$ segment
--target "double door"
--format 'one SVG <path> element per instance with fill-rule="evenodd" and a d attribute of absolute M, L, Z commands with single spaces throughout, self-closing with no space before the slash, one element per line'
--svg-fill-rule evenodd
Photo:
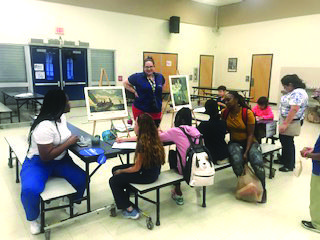
<path fill-rule="evenodd" d="M 45 95 L 49 90 L 57 88 L 63 89 L 69 97 L 70 100 L 80 100 L 84 99 L 84 87 L 86 87 L 88 82 L 87 65 L 87 49 L 80 48 L 76 48 L 40 46 L 30 46 L 30 50 L 32 69 L 32 75 L 34 90 L 34 92 Z"/>

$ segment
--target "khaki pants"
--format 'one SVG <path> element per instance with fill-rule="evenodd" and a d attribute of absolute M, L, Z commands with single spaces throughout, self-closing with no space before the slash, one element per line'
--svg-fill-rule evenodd
<path fill-rule="evenodd" d="M 310 213 L 312 224 L 314 227 L 320 230 L 320 176 L 317 176 L 313 174 L 311 178 L 310 198 Z"/>

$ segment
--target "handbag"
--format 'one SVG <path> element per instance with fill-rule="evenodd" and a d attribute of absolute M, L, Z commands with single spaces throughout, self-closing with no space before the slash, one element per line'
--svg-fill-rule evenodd
<path fill-rule="evenodd" d="M 282 135 L 293 136 L 298 136 L 300 135 L 301 127 L 301 121 L 299 120 L 293 120 L 288 126 L 285 132 L 281 133 Z M 283 123 L 284 119 L 283 117 L 280 117 L 280 120 L 279 124 L 281 125 Z"/>
<path fill-rule="evenodd" d="M 238 181 L 236 189 L 236 199 L 245 201 L 250 202 L 260 202 L 262 199 L 263 192 L 263 188 L 261 183 L 259 179 L 256 176 L 253 171 L 248 165 L 247 162 L 244 166 L 244 170 L 243 175 L 242 175 L 238 177 Z"/>

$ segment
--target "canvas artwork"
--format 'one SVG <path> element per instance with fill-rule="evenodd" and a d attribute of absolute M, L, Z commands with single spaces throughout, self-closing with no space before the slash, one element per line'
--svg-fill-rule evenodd
<path fill-rule="evenodd" d="M 189 90 L 188 81 L 189 79 L 187 75 L 171 75 L 173 76 L 169 76 L 170 88 L 172 102 L 174 110 L 174 111 L 178 111 L 180 109 L 184 107 L 192 108 L 191 103 Z"/>
<path fill-rule="evenodd" d="M 107 87 L 85 87 L 85 94 L 86 104 L 88 119 L 91 120 L 110 119 L 114 119 L 128 116 L 127 105 L 125 95 L 124 86 L 112 86 Z"/>

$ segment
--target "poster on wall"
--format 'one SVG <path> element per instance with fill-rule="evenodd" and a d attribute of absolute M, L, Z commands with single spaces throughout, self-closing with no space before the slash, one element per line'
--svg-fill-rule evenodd
<path fill-rule="evenodd" d="M 228 61 L 228 72 L 237 72 L 237 58 L 229 58 Z"/>
<path fill-rule="evenodd" d="M 116 119 L 128 116 L 127 103 L 126 101 L 124 87 L 122 86 L 109 86 L 107 87 L 85 87 L 85 96 L 87 112 L 88 120 Z"/>
<path fill-rule="evenodd" d="M 178 111 L 180 109 L 184 107 L 192 108 L 191 103 L 188 81 L 189 79 L 187 75 L 172 75 L 170 76 L 169 77 L 170 89 L 172 102 L 174 111 Z"/>

